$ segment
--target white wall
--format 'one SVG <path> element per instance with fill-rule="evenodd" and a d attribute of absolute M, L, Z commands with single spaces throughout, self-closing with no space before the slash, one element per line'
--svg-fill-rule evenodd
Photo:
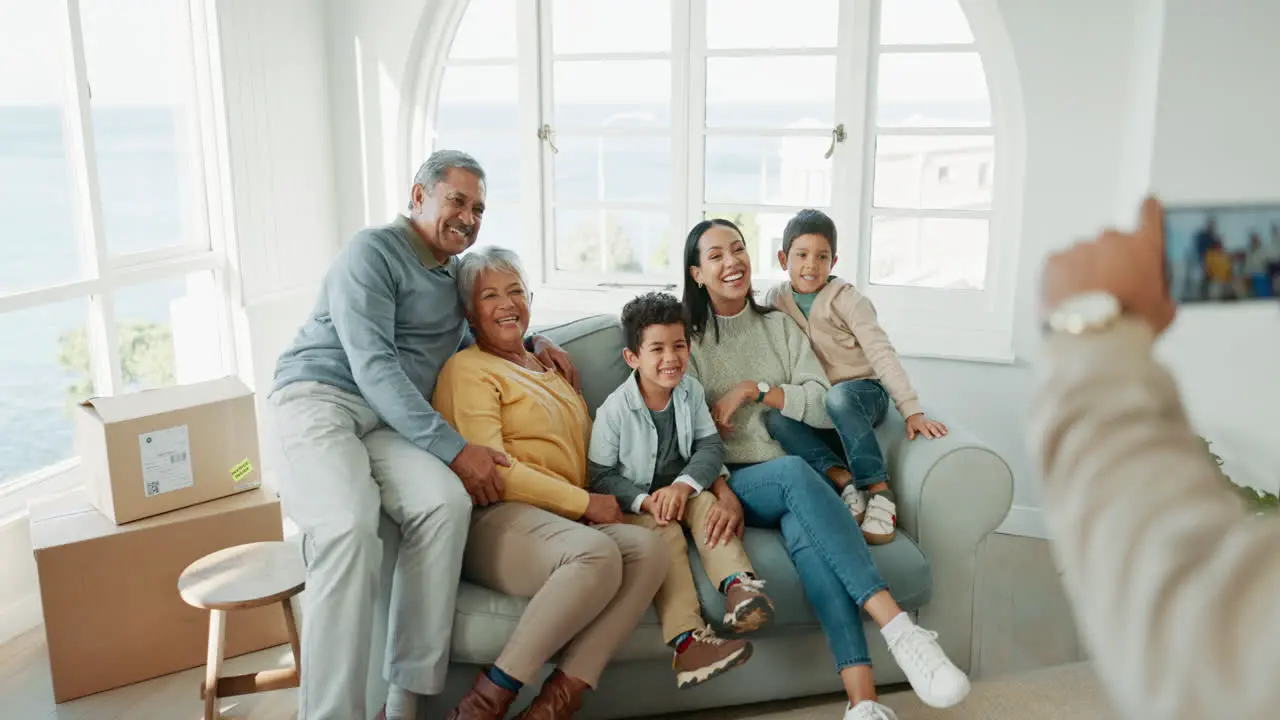
<path fill-rule="evenodd" d="M 1280 5 L 1269 0 L 1238 0 L 1228 3 L 1207 3 L 1196 0 L 1166 0 L 1150 183 L 1166 200 L 1207 202 L 1252 199 L 1280 202 L 1280 142 L 1276 131 L 1280 108 L 1276 77 L 1280 74 L 1280 47 L 1274 30 L 1280 26 Z M 1184 309 L 1159 350 L 1178 378 L 1190 416 L 1199 431 L 1213 441 L 1234 479 L 1275 492 L 1280 484 L 1280 425 L 1274 421 L 1280 398 L 1280 309 L 1274 301 L 1253 307 Z"/>
<path fill-rule="evenodd" d="M 270 486 L 274 461 L 270 414 L 263 412 L 276 358 L 292 338 L 313 305 L 319 282 L 340 245 L 332 133 L 325 4 L 305 0 L 221 0 L 217 5 L 225 113 L 226 161 L 230 168 L 231 214 L 230 248 L 234 265 L 238 268 L 238 295 L 234 300 L 238 322 L 241 375 L 257 391 L 263 466 Z"/>

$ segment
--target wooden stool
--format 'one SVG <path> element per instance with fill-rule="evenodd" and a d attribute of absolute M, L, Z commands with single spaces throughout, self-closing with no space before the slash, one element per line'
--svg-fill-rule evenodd
<path fill-rule="evenodd" d="M 219 717 L 218 698 L 298 687 L 300 682 L 300 642 L 290 599 L 302 591 L 305 584 L 305 569 L 298 548 L 284 542 L 257 542 L 224 549 L 206 556 L 188 566 L 179 577 L 178 589 L 182 599 L 190 605 L 210 611 L 210 628 L 205 681 L 201 684 L 201 696 L 205 703 L 204 720 L 215 720 Z M 219 677 L 222 669 L 227 611 L 248 609 L 278 602 L 282 605 L 295 666 L 230 677 Z"/>

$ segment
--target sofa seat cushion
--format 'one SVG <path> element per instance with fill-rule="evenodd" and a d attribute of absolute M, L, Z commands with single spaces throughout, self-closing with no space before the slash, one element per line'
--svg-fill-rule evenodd
<path fill-rule="evenodd" d="M 494 662 L 513 633 L 528 602 L 464 581 L 458 592 L 451 656 L 454 662 L 485 664 Z M 818 622 L 805 598 L 799 578 L 779 531 L 751 528 L 744 533 L 744 544 L 757 572 L 766 582 L 766 590 L 775 603 L 775 622 L 758 635 L 808 633 L 818 631 Z M 872 557 L 898 603 L 907 611 L 917 610 L 930 600 L 931 580 L 928 564 L 918 545 L 902 531 L 892 543 L 871 548 Z M 663 642 L 657 616 L 651 606 L 646 612 L 636 630 L 614 657 L 615 661 L 664 659 L 671 651 Z M 718 628 L 724 612 L 724 598 L 706 577 L 696 552 L 691 549 L 690 556 L 699 595 L 708 621 Z"/>

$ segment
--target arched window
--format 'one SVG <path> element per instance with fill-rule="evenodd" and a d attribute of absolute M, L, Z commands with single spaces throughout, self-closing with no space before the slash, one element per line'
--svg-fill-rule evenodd
<path fill-rule="evenodd" d="M 461 0 L 448 21 L 457 23 L 445 68 L 433 88 L 432 147 L 454 147 L 474 153 L 490 173 L 490 210 L 480 240 L 520 250 L 544 290 L 538 303 L 568 312 L 608 311 L 644 286 L 679 287 L 681 246 L 688 227 L 703 217 L 732 217 L 745 231 L 760 287 L 784 277 L 777 260 L 784 224 L 800 208 L 821 208 L 835 218 L 840 231 L 838 272 L 871 295 L 902 352 L 1006 360 L 1011 346 L 1012 274 L 1020 209 L 1021 147 L 1009 141 L 1009 125 L 1021 122 L 1016 81 L 998 86 L 1006 95 L 1003 115 L 993 112 L 987 49 L 1006 42 L 999 27 L 976 39 L 964 6 L 985 6 L 998 26 L 992 0 L 719 0 Z"/>

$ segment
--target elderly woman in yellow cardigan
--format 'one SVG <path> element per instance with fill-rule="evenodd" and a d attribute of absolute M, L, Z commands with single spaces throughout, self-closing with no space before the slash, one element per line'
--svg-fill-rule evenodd
<path fill-rule="evenodd" d="M 587 453 L 591 421 L 585 401 L 567 380 L 524 348 L 530 315 L 530 293 L 517 256 L 506 248 L 486 247 L 462 257 L 458 270 L 458 285 L 476 344 L 454 355 L 441 370 L 432 405 L 467 441 L 506 453 L 510 465 L 503 468 L 499 501 L 474 509 L 462 572 L 469 581 L 518 597 L 532 598 L 520 622 L 495 664 L 481 672 L 450 718 L 501 720 L 523 684 L 532 681 L 554 653 L 561 652 L 559 666 L 521 717 L 530 720 L 570 719 L 581 706 L 583 691 L 595 686 L 606 663 L 638 623 L 664 578 L 669 557 L 659 537 L 649 530 L 622 523 L 622 512 L 613 496 L 588 492 Z"/>

